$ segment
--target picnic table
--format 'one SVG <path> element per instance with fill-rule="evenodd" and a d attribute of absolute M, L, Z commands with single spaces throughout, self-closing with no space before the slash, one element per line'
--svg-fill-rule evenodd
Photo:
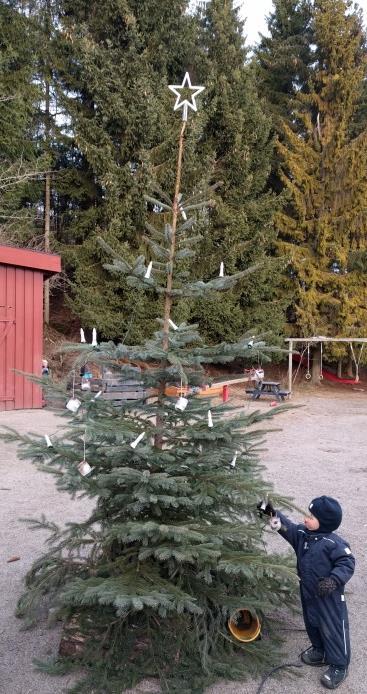
<path fill-rule="evenodd" d="M 260 399 L 261 395 L 269 395 L 279 401 L 283 401 L 289 395 L 289 391 L 282 390 L 280 382 L 260 380 L 257 383 L 255 387 L 250 389 L 246 389 L 246 393 L 248 393 L 251 395 L 251 399 L 256 400 Z"/>

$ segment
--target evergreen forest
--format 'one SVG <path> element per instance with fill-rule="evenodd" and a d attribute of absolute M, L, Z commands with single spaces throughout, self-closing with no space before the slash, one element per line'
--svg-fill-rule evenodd
<path fill-rule="evenodd" d="M 107 255 L 98 238 L 128 259 L 140 254 L 150 260 L 144 229 L 162 211 L 146 203 L 143 193 L 155 187 L 170 191 L 174 184 L 176 123 L 167 84 L 179 84 L 188 69 L 195 84 L 206 85 L 200 109 L 187 135 L 183 185 L 199 194 L 211 186 L 214 205 L 197 215 L 196 226 L 201 237 L 192 271 L 196 279 L 206 281 L 216 275 L 223 260 L 230 275 L 256 265 L 256 273 L 247 274 L 228 292 L 215 299 L 189 298 L 179 302 L 174 318 L 199 323 L 206 342 L 235 341 L 247 330 L 269 334 L 270 343 L 279 344 L 289 335 L 364 336 L 367 325 L 367 248 L 366 215 L 367 177 L 366 38 L 361 11 L 349 0 L 274 0 L 267 31 L 255 47 L 247 44 L 245 24 L 240 20 L 237 3 L 218 0 L 193 5 L 185 0 L 42 0 L 3 0 L 0 8 L 0 243 L 60 253 L 63 261 L 63 275 L 51 283 L 51 314 L 46 310 L 46 324 L 62 306 L 65 326 L 96 328 L 103 339 L 119 340 L 129 330 L 126 340 L 131 345 L 153 334 L 160 300 L 130 287 L 123 276 L 106 271 Z M 343 348 L 337 347 L 334 356 L 343 357 Z"/>

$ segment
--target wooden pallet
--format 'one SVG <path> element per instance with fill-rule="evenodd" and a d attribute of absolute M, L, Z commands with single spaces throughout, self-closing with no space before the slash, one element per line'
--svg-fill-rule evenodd
<path fill-rule="evenodd" d="M 125 379 L 119 378 L 115 379 L 112 378 L 104 380 L 104 388 L 102 396 L 103 399 L 113 401 L 139 400 L 144 399 L 148 396 L 148 391 L 143 382 L 133 379 Z"/>

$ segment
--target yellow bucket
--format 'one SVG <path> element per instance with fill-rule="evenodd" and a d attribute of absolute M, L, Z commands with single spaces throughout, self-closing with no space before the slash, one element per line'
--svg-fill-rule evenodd
<path fill-rule="evenodd" d="M 238 641 L 246 643 L 252 642 L 259 637 L 261 630 L 261 624 L 259 619 L 255 613 L 246 608 L 242 608 L 233 613 L 228 622 L 228 628 L 231 633 Z"/>

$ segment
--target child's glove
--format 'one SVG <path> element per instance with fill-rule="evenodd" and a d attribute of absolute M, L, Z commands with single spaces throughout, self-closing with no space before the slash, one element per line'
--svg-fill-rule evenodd
<path fill-rule="evenodd" d="M 280 530 L 282 526 L 281 519 L 275 515 L 271 517 L 269 522 L 271 529 L 275 531 L 279 531 Z"/>
<path fill-rule="evenodd" d="M 264 514 L 271 517 L 275 516 L 276 514 L 275 510 L 273 506 L 270 502 L 266 500 L 262 500 L 257 504 L 257 508 L 259 516 L 261 519 Z"/>
<path fill-rule="evenodd" d="M 329 596 L 336 589 L 338 585 L 335 579 L 331 577 L 324 577 L 319 579 L 318 583 L 317 592 L 318 596 L 322 598 Z"/>

